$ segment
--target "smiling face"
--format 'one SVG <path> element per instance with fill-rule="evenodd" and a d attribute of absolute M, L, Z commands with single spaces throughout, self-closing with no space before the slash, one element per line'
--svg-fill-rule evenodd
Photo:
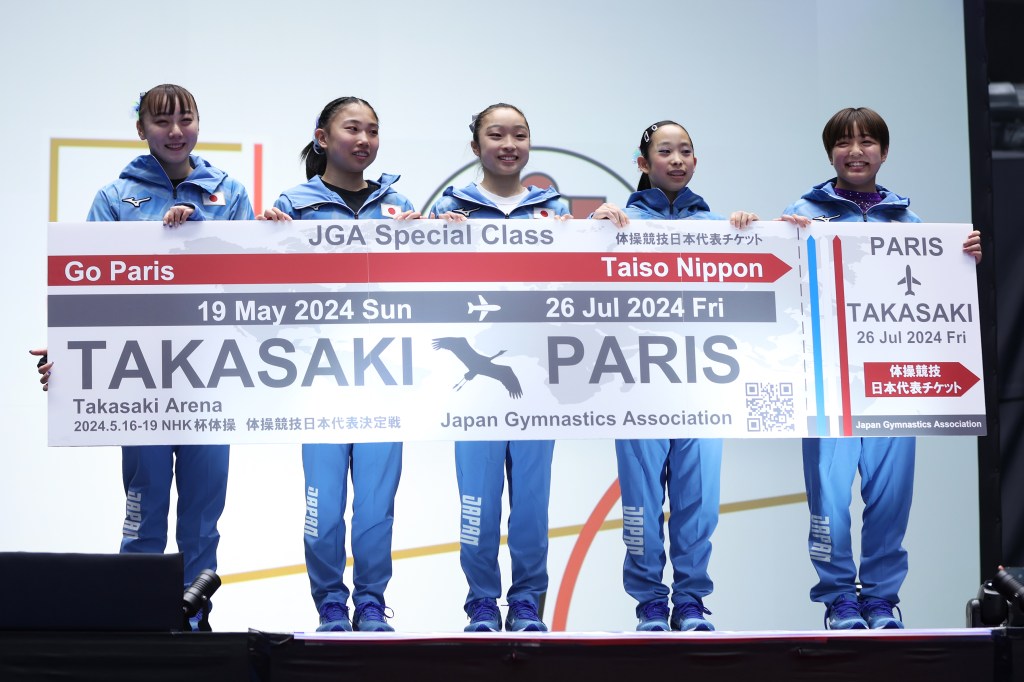
<path fill-rule="evenodd" d="M 140 138 L 148 143 L 150 152 L 164 169 L 170 179 L 177 180 L 187 177 L 191 171 L 189 156 L 198 142 L 199 122 L 197 109 L 193 100 L 180 97 L 167 96 L 160 92 L 149 92 L 141 103 L 137 125 L 137 131 Z"/>
<path fill-rule="evenodd" d="M 637 163 L 641 171 L 647 174 L 652 187 L 661 189 L 671 201 L 686 187 L 693 175 L 697 162 L 692 143 L 686 131 L 678 125 L 671 124 L 660 126 L 653 132 L 645 155 L 638 158 Z"/>
<path fill-rule="evenodd" d="M 848 135 L 838 138 L 830 151 L 830 162 L 836 172 L 837 180 L 835 186 L 840 189 L 864 192 L 876 192 L 876 177 L 887 156 L 887 150 L 880 141 L 870 134 L 861 130 L 858 124 L 854 122 Z"/>
<path fill-rule="evenodd" d="M 379 122 L 374 112 L 368 105 L 357 102 L 342 107 L 333 114 L 325 127 L 316 129 L 315 133 L 317 141 L 327 158 L 327 167 L 323 177 L 325 182 L 345 186 L 346 182 L 338 181 L 342 175 L 349 178 L 356 174 L 361 178 L 363 171 L 375 161 L 379 146 Z"/>
<path fill-rule="evenodd" d="M 529 160 L 530 146 L 530 131 L 524 116 L 512 108 L 500 107 L 487 112 L 479 122 L 476 135 L 471 145 L 474 153 L 480 158 L 486 182 L 488 176 L 517 179 Z"/>

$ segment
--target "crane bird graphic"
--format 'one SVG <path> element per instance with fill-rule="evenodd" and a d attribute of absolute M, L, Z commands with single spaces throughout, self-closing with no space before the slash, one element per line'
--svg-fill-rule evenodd
<path fill-rule="evenodd" d="M 436 350 L 444 349 L 452 352 L 465 366 L 468 370 L 462 379 L 453 387 L 456 391 L 461 389 L 466 383 L 479 375 L 490 377 L 500 382 L 509 393 L 512 398 L 522 398 L 522 389 L 519 381 L 514 372 L 509 366 L 496 364 L 492 361 L 506 352 L 503 350 L 490 357 L 481 354 L 473 349 L 465 338 L 459 337 L 444 337 L 433 340 L 432 346 Z"/>

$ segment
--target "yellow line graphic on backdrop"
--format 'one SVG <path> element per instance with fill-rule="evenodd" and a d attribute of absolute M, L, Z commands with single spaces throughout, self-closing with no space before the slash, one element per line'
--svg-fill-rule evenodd
<path fill-rule="evenodd" d="M 805 503 L 807 499 L 805 492 L 723 504 L 720 507 L 720 514 L 726 514 L 787 505 Z M 305 564 L 287 566 L 244 572 L 221 576 L 223 584 L 246 582 L 306 573 Z M 453 542 L 393 551 L 392 556 L 393 560 L 398 560 L 452 553 L 459 551 L 459 542 Z M 549 538 L 553 539 L 577 535 L 582 531 L 583 523 L 549 529 Z M 622 529 L 622 519 L 612 519 L 604 522 L 601 526 L 601 531 Z M 507 535 L 502 535 L 501 545 L 507 545 Z M 353 558 L 347 557 L 346 566 L 351 567 Z"/>
<path fill-rule="evenodd" d="M 50 145 L 49 222 L 56 222 L 58 210 L 59 159 L 61 148 L 69 147 L 114 149 L 123 148 L 147 150 L 149 145 L 143 140 L 114 140 L 71 138 L 51 138 Z M 200 143 L 195 146 L 195 151 L 242 151 L 242 145 L 238 143 Z"/>

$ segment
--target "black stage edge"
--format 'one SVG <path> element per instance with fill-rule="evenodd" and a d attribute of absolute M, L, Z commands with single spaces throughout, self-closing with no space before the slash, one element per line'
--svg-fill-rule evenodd
<path fill-rule="evenodd" d="M 957 680 L 1005 682 L 1024 679 L 1024 628 L 1013 629 L 882 632 L 672 633 L 641 635 L 624 634 L 460 635 L 277 634 L 254 631 L 247 633 L 112 633 L 0 632 L 0 680 L 7 682 L 63 680 L 146 681 L 185 680 L 189 682 L 245 680 L 298 682 L 341 679 L 421 680 L 551 681 L 649 679 L 688 679 L 706 682 L 741 680 L 868 680 L 872 682 L 900 682 Z"/>
<path fill-rule="evenodd" d="M 594 637 L 584 638 L 557 635 L 385 641 L 381 638 L 358 640 L 350 638 L 314 639 L 298 637 L 274 641 L 268 638 L 269 680 L 307 681 L 351 678 L 368 674 L 378 680 L 415 680 L 419 679 L 556 682 L 579 680 L 672 679 L 712 681 L 807 680 L 894 682 L 958 680 L 982 681 L 1022 679 L 1013 675 L 1011 640 L 1002 630 L 980 633 L 934 635 L 925 630 L 911 633 L 778 633 L 766 635 L 739 633 Z"/>
<path fill-rule="evenodd" d="M 94 681 L 99 682 L 161 682 L 165 681 L 218 682 L 259 680 L 252 676 L 253 658 L 250 654 L 251 636 L 246 633 L 113 633 L 87 632 L 0 632 L 0 679 L 4 682 Z"/>

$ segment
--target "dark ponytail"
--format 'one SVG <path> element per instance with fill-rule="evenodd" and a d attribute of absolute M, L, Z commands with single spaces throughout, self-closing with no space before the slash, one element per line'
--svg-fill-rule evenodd
<path fill-rule="evenodd" d="M 653 188 L 652 187 L 649 176 L 649 173 L 641 172 L 636 191 L 639 192 L 646 190 Z"/>
<path fill-rule="evenodd" d="M 371 105 L 363 99 L 349 96 L 335 99 L 326 105 L 316 120 L 314 128 L 313 139 L 300 151 L 300 159 L 305 165 L 307 180 L 315 176 L 321 176 L 327 169 L 327 159 L 323 150 L 316 141 L 315 130 L 319 128 L 327 128 L 336 113 L 350 104 L 362 104 L 370 109 L 375 118 L 379 118 Z"/>
<path fill-rule="evenodd" d="M 663 120 L 648 126 L 643 133 L 640 140 L 639 147 L 640 155 L 650 163 L 649 148 L 655 131 L 659 128 L 668 125 L 673 125 L 682 129 L 690 137 L 688 132 L 682 125 L 670 120 Z M 641 172 L 636 192 L 643 191 L 652 188 L 648 172 Z"/>

